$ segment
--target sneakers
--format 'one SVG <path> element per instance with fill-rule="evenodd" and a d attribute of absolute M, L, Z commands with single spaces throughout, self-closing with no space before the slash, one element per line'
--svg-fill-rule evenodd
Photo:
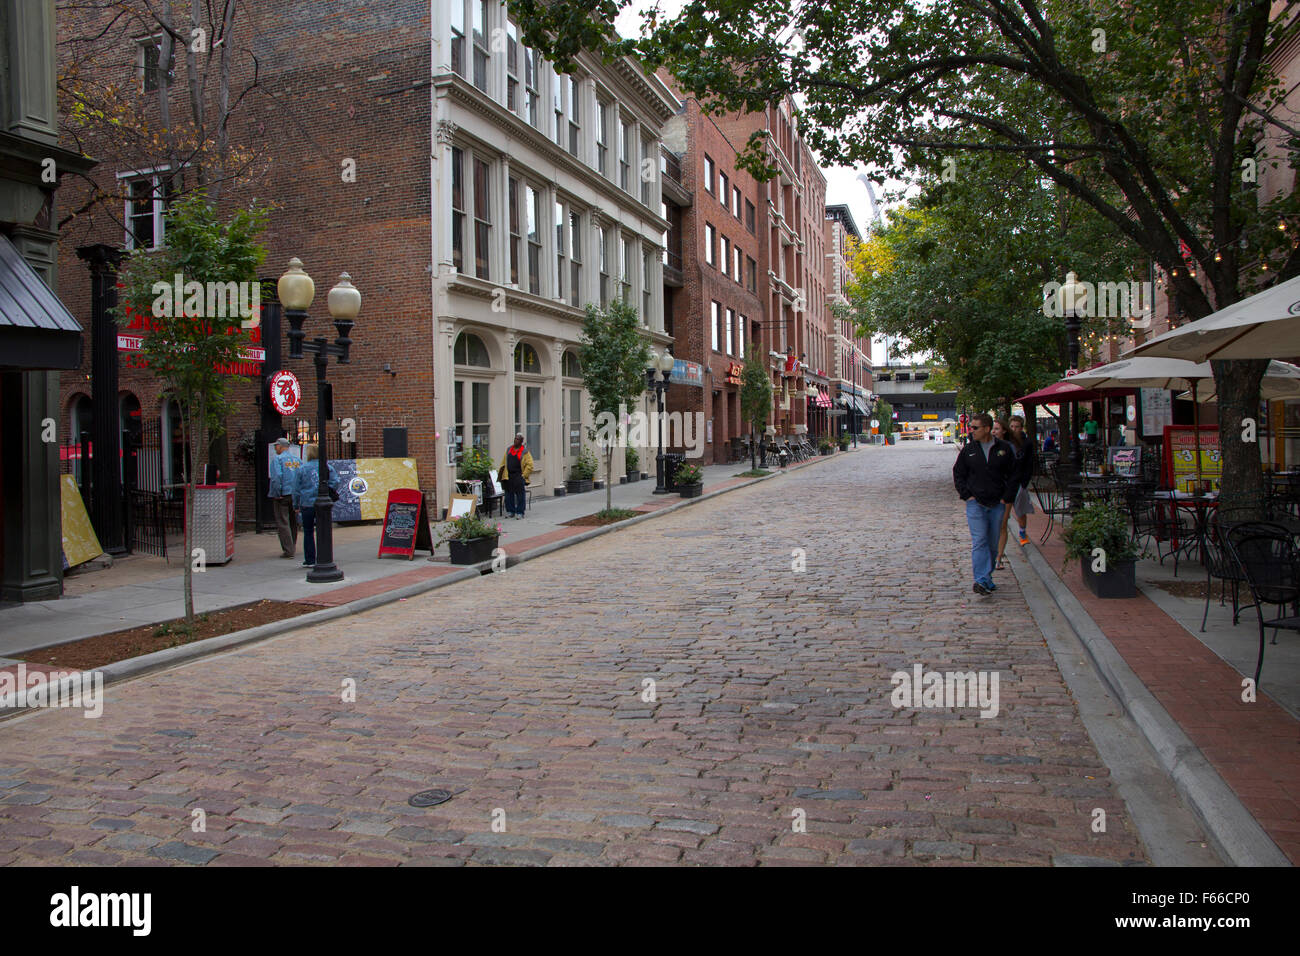
<path fill-rule="evenodd" d="M 989 589 L 984 585 L 978 582 L 975 582 L 972 588 L 973 592 L 979 595 L 987 595 L 991 593 Z"/>
<path fill-rule="evenodd" d="M 990 580 L 988 584 L 984 586 L 988 592 L 991 593 L 997 590 L 998 586 Z"/>
<path fill-rule="evenodd" d="M 1028 545 L 1029 539 L 1025 528 L 1020 528 L 1018 531 L 1018 544 L 1023 547 Z"/>

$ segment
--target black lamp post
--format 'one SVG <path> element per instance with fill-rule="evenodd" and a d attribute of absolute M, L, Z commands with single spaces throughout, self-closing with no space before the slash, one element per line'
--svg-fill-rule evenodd
<path fill-rule="evenodd" d="M 328 485 L 328 459 L 325 424 L 332 415 L 332 393 L 326 379 L 329 355 L 335 355 L 340 364 L 349 364 L 350 334 L 360 307 L 361 297 L 346 272 L 341 274 L 338 284 L 327 294 L 327 305 L 338 334 L 333 344 L 321 336 L 306 344 L 303 325 L 308 316 L 306 311 L 314 297 L 314 281 L 303 271 L 301 261 L 296 256 L 289 261 L 289 270 L 278 280 L 278 294 L 289 326 L 290 358 L 302 358 L 305 352 L 313 355 L 317 382 L 318 456 L 319 479 L 315 504 L 317 561 L 305 578 L 310 583 L 324 583 L 342 580 L 345 574 L 334 563 L 332 543 L 332 503 Z"/>
<path fill-rule="evenodd" d="M 675 362 L 674 357 L 666 350 L 660 355 L 652 353 L 646 369 L 647 387 L 655 389 L 657 404 L 657 431 L 658 453 L 656 457 L 656 486 L 652 494 L 666 494 L 670 492 L 665 481 L 665 460 L 663 448 L 663 439 L 664 397 Z"/>
<path fill-rule="evenodd" d="M 1088 313 L 1088 287 L 1078 284 L 1076 273 L 1068 272 L 1064 283 L 1057 294 L 1060 313 L 1065 318 L 1069 368 L 1066 376 L 1078 371 L 1081 319 Z M 1080 505 L 1080 477 L 1083 471 L 1081 452 L 1078 436 L 1079 414 L 1077 403 L 1073 403 L 1069 418 L 1070 464 L 1067 474 L 1067 482 L 1074 505 Z"/>

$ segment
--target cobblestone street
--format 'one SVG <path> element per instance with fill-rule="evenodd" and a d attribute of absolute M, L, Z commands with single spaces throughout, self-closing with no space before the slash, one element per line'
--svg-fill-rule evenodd
<path fill-rule="evenodd" d="M 1145 852 L 1010 571 L 998 573 L 999 592 L 985 599 L 970 594 L 969 533 L 950 479 L 954 448 L 912 443 L 843 455 L 492 575 L 107 689 L 103 717 L 90 721 L 74 710 L 41 713 L 0 723 L 0 863 L 384 864 L 1062 864 L 1085 858 L 1145 862 Z M 1001 710 L 987 719 L 976 708 L 893 708 L 891 673 L 926 671 L 997 671 Z M 453 791 L 451 801 L 425 810 L 407 805 L 410 795 L 431 787 Z M 1091 830 L 1096 808 L 1106 810 L 1106 832 Z M 191 830 L 201 808 L 207 832 Z M 342 699 L 355 680 L 355 703 Z"/>

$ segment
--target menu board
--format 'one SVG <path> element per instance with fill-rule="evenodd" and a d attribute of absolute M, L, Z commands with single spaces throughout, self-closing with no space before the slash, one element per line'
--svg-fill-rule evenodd
<path fill-rule="evenodd" d="M 1193 426 L 1181 426 L 1168 425 L 1164 432 L 1166 482 L 1172 489 L 1185 491 L 1193 490 L 1197 475 L 1195 450 L 1196 442 Z M 1218 428 L 1213 425 L 1201 425 L 1199 439 L 1201 454 L 1201 478 L 1218 484 L 1222 472 L 1222 461 Z"/>
<path fill-rule="evenodd" d="M 1164 389 L 1141 388 L 1140 395 L 1142 414 L 1142 436 L 1147 437 L 1163 436 L 1165 427 L 1173 424 L 1171 391 Z"/>
<path fill-rule="evenodd" d="M 1107 461 L 1114 474 L 1124 476 L 1138 476 L 1140 473 L 1142 446 L 1112 446 L 1107 448 Z"/>
<path fill-rule="evenodd" d="M 379 558 L 389 554 L 400 555 L 412 559 L 417 548 L 432 551 L 426 517 L 423 512 L 423 497 L 417 489 L 394 489 L 388 493 L 378 553 Z"/>

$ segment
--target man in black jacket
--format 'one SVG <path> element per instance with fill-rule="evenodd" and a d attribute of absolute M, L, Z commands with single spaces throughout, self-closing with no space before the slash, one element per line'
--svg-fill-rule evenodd
<path fill-rule="evenodd" d="M 991 578 L 1001 525 L 1004 519 L 1006 505 L 1014 501 L 1019 485 L 1019 469 L 1014 450 L 1009 443 L 992 437 L 992 417 L 987 414 L 977 414 L 972 418 L 971 439 L 960 451 L 953 469 L 954 482 L 961 499 L 966 502 L 967 519 L 972 539 L 973 592 L 984 595 L 997 589 Z"/>

